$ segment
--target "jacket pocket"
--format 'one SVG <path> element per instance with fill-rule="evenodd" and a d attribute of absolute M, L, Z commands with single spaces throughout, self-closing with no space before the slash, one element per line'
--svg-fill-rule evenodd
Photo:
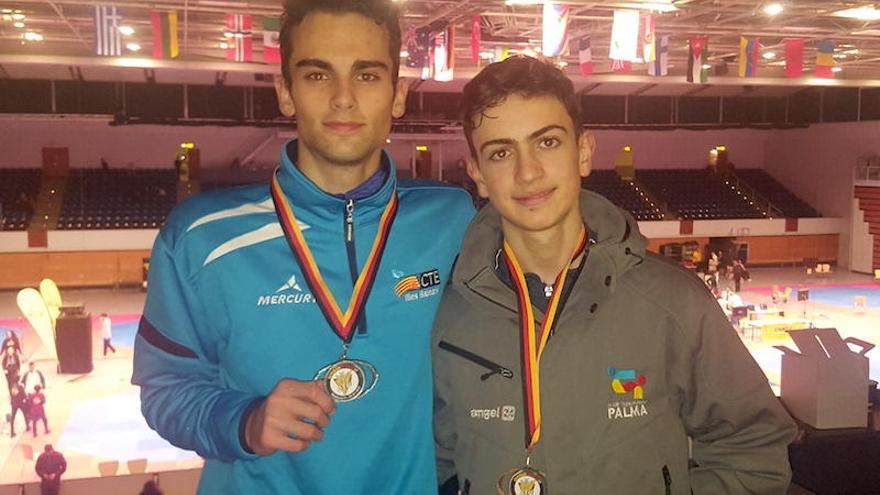
<path fill-rule="evenodd" d="M 496 374 L 508 379 L 513 379 L 513 372 L 508 368 L 502 366 L 492 361 L 467 350 L 444 341 L 439 341 L 438 347 L 445 350 L 485 368 L 490 371 L 479 377 L 484 381 Z"/>

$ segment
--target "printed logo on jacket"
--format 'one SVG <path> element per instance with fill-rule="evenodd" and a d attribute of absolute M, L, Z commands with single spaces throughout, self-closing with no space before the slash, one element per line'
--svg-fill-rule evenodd
<path fill-rule="evenodd" d="M 306 304 L 315 303 L 316 301 L 313 295 L 302 288 L 297 279 L 296 275 L 293 275 L 283 284 L 272 293 L 258 296 L 256 305 L 259 307 L 264 306 L 268 306 L 294 304 Z"/>
<path fill-rule="evenodd" d="M 607 372 L 611 379 L 610 388 L 615 395 L 620 396 L 620 400 L 608 402 L 608 420 L 623 420 L 645 416 L 649 414 L 647 406 L 648 402 L 644 397 L 647 380 L 646 376 L 633 369 L 617 369 L 613 367 L 608 367 Z"/>
<path fill-rule="evenodd" d="M 398 280 L 394 287 L 394 291 L 397 297 L 402 299 L 407 302 L 413 301 L 436 296 L 440 293 L 441 278 L 438 269 L 432 269 L 416 274 L 406 275 L 402 272 L 398 270 L 392 270 L 393 277 Z"/>

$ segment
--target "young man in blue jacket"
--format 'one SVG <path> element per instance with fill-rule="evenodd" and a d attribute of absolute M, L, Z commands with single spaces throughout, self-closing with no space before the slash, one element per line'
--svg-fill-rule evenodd
<path fill-rule="evenodd" d="M 403 114 L 407 88 L 398 78 L 400 35 L 397 8 L 388 0 L 301 0 L 286 2 L 281 34 L 282 76 L 276 83 L 281 112 L 297 118 L 298 139 L 284 146 L 279 167 L 270 184 L 202 194 L 182 204 L 171 214 L 152 251 L 148 297 L 136 344 L 133 382 L 141 387 L 142 410 L 150 426 L 175 445 L 194 450 L 206 458 L 199 494 L 275 493 L 293 495 L 378 493 L 397 494 L 427 493 L 436 489 L 431 426 L 432 394 L 429 347 L 430 330 L 441 293 L 473 210 L 466 192 L 433 184 L 398 183 L 392 159 L 382 149 L 393 119 Z"/>

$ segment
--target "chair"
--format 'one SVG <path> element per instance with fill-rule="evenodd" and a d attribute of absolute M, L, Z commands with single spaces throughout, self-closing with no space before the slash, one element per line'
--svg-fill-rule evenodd
<path fill-rule="evenodd" d="M 107 461 L 98 463 L 98 468 L 99 472 L 102 477 L 109 476 L 115 476 L 118 470 L 119 464 L 119 460 L 114 460 L 112 461 Z"/>

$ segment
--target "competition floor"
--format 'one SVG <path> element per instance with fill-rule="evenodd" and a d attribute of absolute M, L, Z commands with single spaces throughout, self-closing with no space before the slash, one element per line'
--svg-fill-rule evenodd
<path fill-rule="evenodd" d="M 65 302 L 81 302 L 93 316 L 107 311 L 113 320 L 113 342 L 118 352 L 105 358 L 101 356 L 99 326 L 94 322 L 94 371 L 86 375 L 57 375 L 53 361 L 37 361 L 36 367 L 44 373 L 47 383 L 47 412 L 51 434 L 44 434 L 41 424 L 36 438 L 29 432 L 25 434 L 21 417 L 16 422 L 16 436 L 11 438 L 8 422 L 4 419 L 10 410 L 6 386 L 0 388 L 0 485 L 35 481 L 34 464 L 24 456 L 29 445 L 37 456 L 45 443 L 51 443 L 65 454 L 69 467 L 64 479 L 97 477 L 99 462 L 120 460 L 119 474 L 128 473 L 127 460 L 147 459 L 147 472 L 197 468 L 203 463 L 197 455 L 173 447 L 148 428 L 140 413 L 138 390 L 129 383 L 132 367 L 132 344 L 145 294 L 137 289 L 62 290 Z M 799 269 L 751 269 L 753 280 L 745 284 L 741 295 L 747 304 L 770 304 L 771 287 L 810 287 L 812 300 L 806 304 L 793 300 L 779 307 L 789 317 L 805 317 L 819 327 L 830 326 L 837 327 L 843 337 L 852 336 L 880 345 L 880 284 L 864 274 L 834 273 L 823 279 L 810 278 Z M 766 338 L 746 332 L 743 341 L 767 375 L 772 386 L 778 391 L 781 353 L 771 346 L 780 344 L 793 345 L 788 337 Z M 15 292 L 0 292 L 0 332 L 9 329 L 20 332 L 28 326 L 15 305 Z M 871 378 L 880 380 L 880 349 L 871 352 Z M 866 309 L 854 309 L 854 297 L 866 296 Z"/>

